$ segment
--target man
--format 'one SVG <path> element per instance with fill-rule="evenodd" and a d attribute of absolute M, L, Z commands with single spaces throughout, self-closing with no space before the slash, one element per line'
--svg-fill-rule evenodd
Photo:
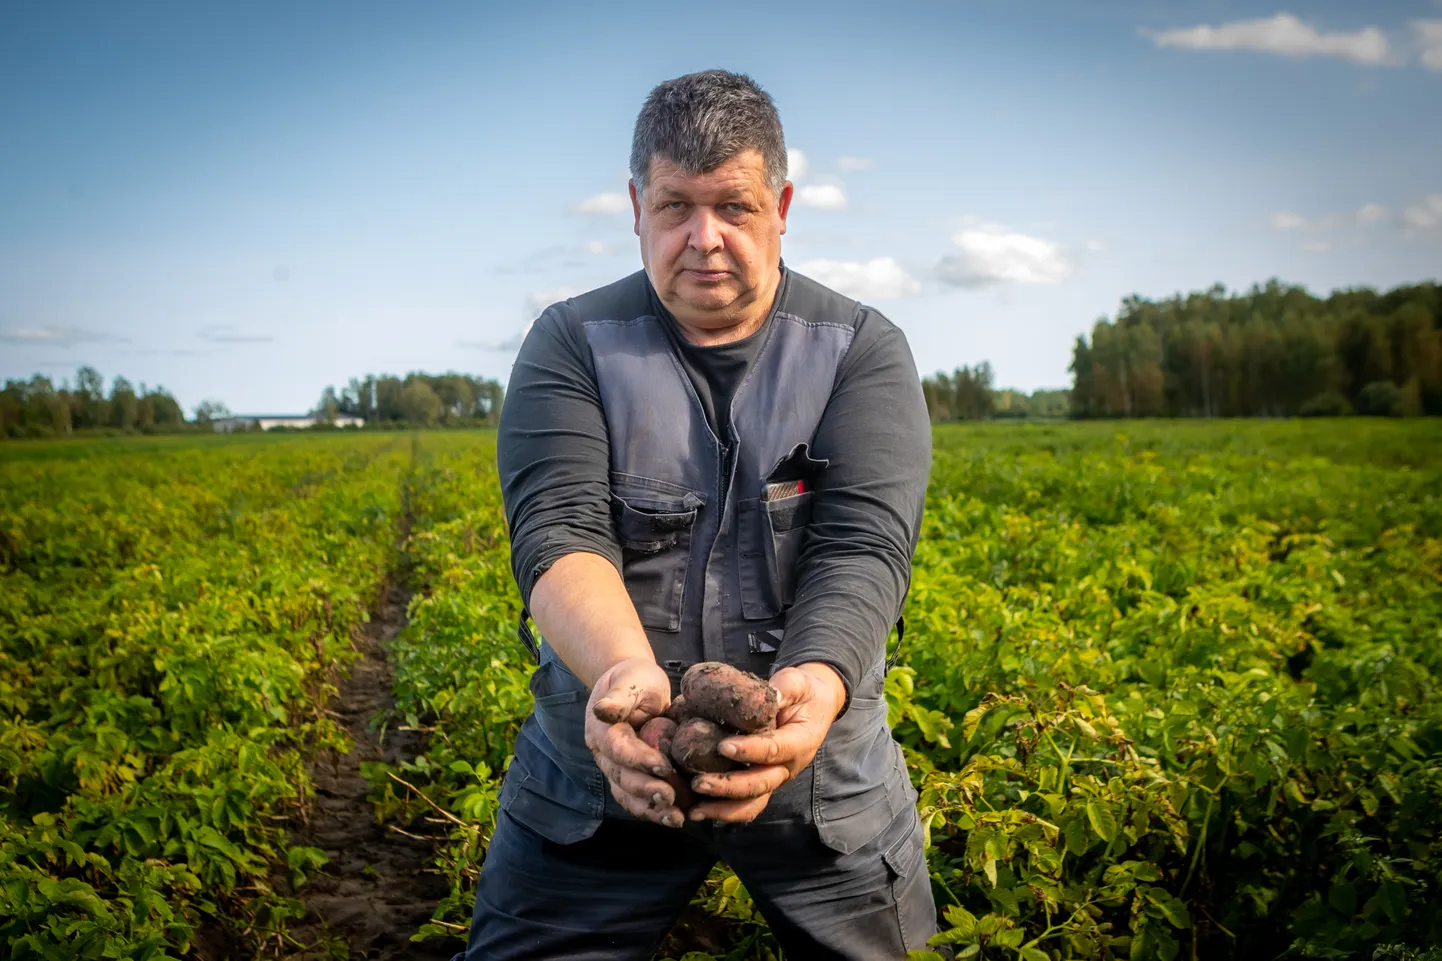
<path fill-rule="evenodd" d="M 501 794 L 501 814 L 482 869 L 467 959 L 649 959 L 718 858 L 737 871 L 790 958 L 901 958 L 935 932 L 935 914 L 913 790 L 887 724 L 883 689 L 885 640 L 906 595 L 930 462 L 930 428 L 918 376 L 903 334 L 880 314 L 785 268 L 779 250 L 792 197 L 781 125 L 770 97 L 747 77 L 711 70 L 665 82 L 651 92 L 635 124 L 630 188 L 644 271 L 548 308 L 532 327 L 515 363 L 501 420 L 498 458 L 517 583 L 543 639 L 532 684 L 536 708 L 521 730 Z M 687 666 L 719 659 L 769 678 L 782 697 L 774 733 L 728 738 L 721 751 L 747 767 L 691 780 L 699 801 L 688 811 L 677 806 L 670 760 L 638 739 L 638 726 L 666 709 Z"/>

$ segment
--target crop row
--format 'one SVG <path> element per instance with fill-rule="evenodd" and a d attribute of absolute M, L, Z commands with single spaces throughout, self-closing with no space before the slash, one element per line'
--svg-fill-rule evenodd
<path fill-rule="evenodd" d="M 1442 671 L 1442 439 L 1431 425 L 1258 424 L 939 429 L 926 523 L 916 556 L 905 646 L 886 686 L 891 719 L 921 792 L 931 874 L 946 920 L 942 937 L 960 957 L 1017 959 L 1301 956 L 1416 958 L 1442 939 L 1442 715 L 1435 688 Z M 529 708 L 528 661 L 515 637 L 515 600 L 490 440 L 456 437 L 438 443 L 413 477 L 416 522 L 408 550 L 421 588 L 399 650 L 397 694 L 411 724 L 432 728 L 429 752 L 403 773 L 424 799 L 386 779 L 381 813 L 408 819 L 439 807 L 456 817 L 438 862 L 453 891 L 418 937 L 462 934 L 511 739 Z M 770 943 L 743 886 L 720 870 L 700 895 L 703 907 L 729 922 L 735 958 L 762 956 Z"/>
<path fill-rule="evenodd" d="M 364 620 L 393 557 L 408 448 L 392 439 L 367 437 L 189 445 L 133 451 L 100 450 L 93 456 L 9 461 L 0 484 L 0 938 L 15 958 L 173 958 L 187 955 L 202 936 L 229 947 L 283 938 L 284 922 L 303 910 L 285 891 L 323 863 L 320 851 L 288 846 L 284 823 L 308 802 L 305 760 L 318 746 L 342 746 L 344 737 L 325 711 L 332 669 L 352 657 L 351 632 Z"/>

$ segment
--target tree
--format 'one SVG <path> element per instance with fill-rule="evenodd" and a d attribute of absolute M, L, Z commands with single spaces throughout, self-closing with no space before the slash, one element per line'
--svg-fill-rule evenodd
<path fill-rule="evenodd" d="M 136 425 L 138 417 L 138 399 L 129 381 L 118 375 L 113 382 L 109 401 L 110 411 L 110 425 L 125 430 L 133 429 Z"/>
<path fill-rule="evenodd" d="M 440 398 L 425 380 L 415 379 L 402 389 L 399 396 L 399 408 L 403 419 L 410 423 L 427 426 L 435 423 L 441 415 L 443 406 Z"/>
<path fill-rule="evenodd" d="M 208 399 L 201 402 L 195 409 L 195 419 L 198 424 L 208 429 L 212 426 L 214 421 L 225 418 L 230 416 L 230 411 L 224 403 L 218 400 Z"/>

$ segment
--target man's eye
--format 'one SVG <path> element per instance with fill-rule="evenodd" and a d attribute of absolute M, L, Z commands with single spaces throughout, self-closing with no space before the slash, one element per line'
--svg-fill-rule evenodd
<path fill-rule="evenodd" d="M 684 205 L 684 203 L 680 201 L 672 201 L 665 204 L 665 209 L 670 210 L 680 210 Z"/>

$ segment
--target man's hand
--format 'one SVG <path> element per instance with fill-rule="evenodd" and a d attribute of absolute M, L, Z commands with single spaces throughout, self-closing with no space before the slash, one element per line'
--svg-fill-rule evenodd
<path fill-rule="evenodd" d="M 719 750 L 724 756 L 753 766 L 729 773 L 699 775 L 692 780 L 693 790 L 719 799 L 699 802 L 690 812 L 691 819 L 748 822 L 760 815 L 772 793 L 810 764 L 845 701 L 845 687 L 839 675 L 828 664 L 808 663 L 778 670 L 769 681 L 780 693 L 776 730 L 760 734 L 736 736 L 722 740 Z"/>
<path fill-rule="evenodd" d="M 671 827 L 681 828 L 685 817 L 675 805 L 675 790 L 663 779 L 674 773 L 670 760 L 641 740 L 636 731 L 649 719 L 663 713 L 670 701 L 670 678 L 652 659 L 632 658 L 616 663 L 599 677 L 592 689 L 585 716 L 585 742 L 609 782 L 613 796 L 629 813 Z"/>

